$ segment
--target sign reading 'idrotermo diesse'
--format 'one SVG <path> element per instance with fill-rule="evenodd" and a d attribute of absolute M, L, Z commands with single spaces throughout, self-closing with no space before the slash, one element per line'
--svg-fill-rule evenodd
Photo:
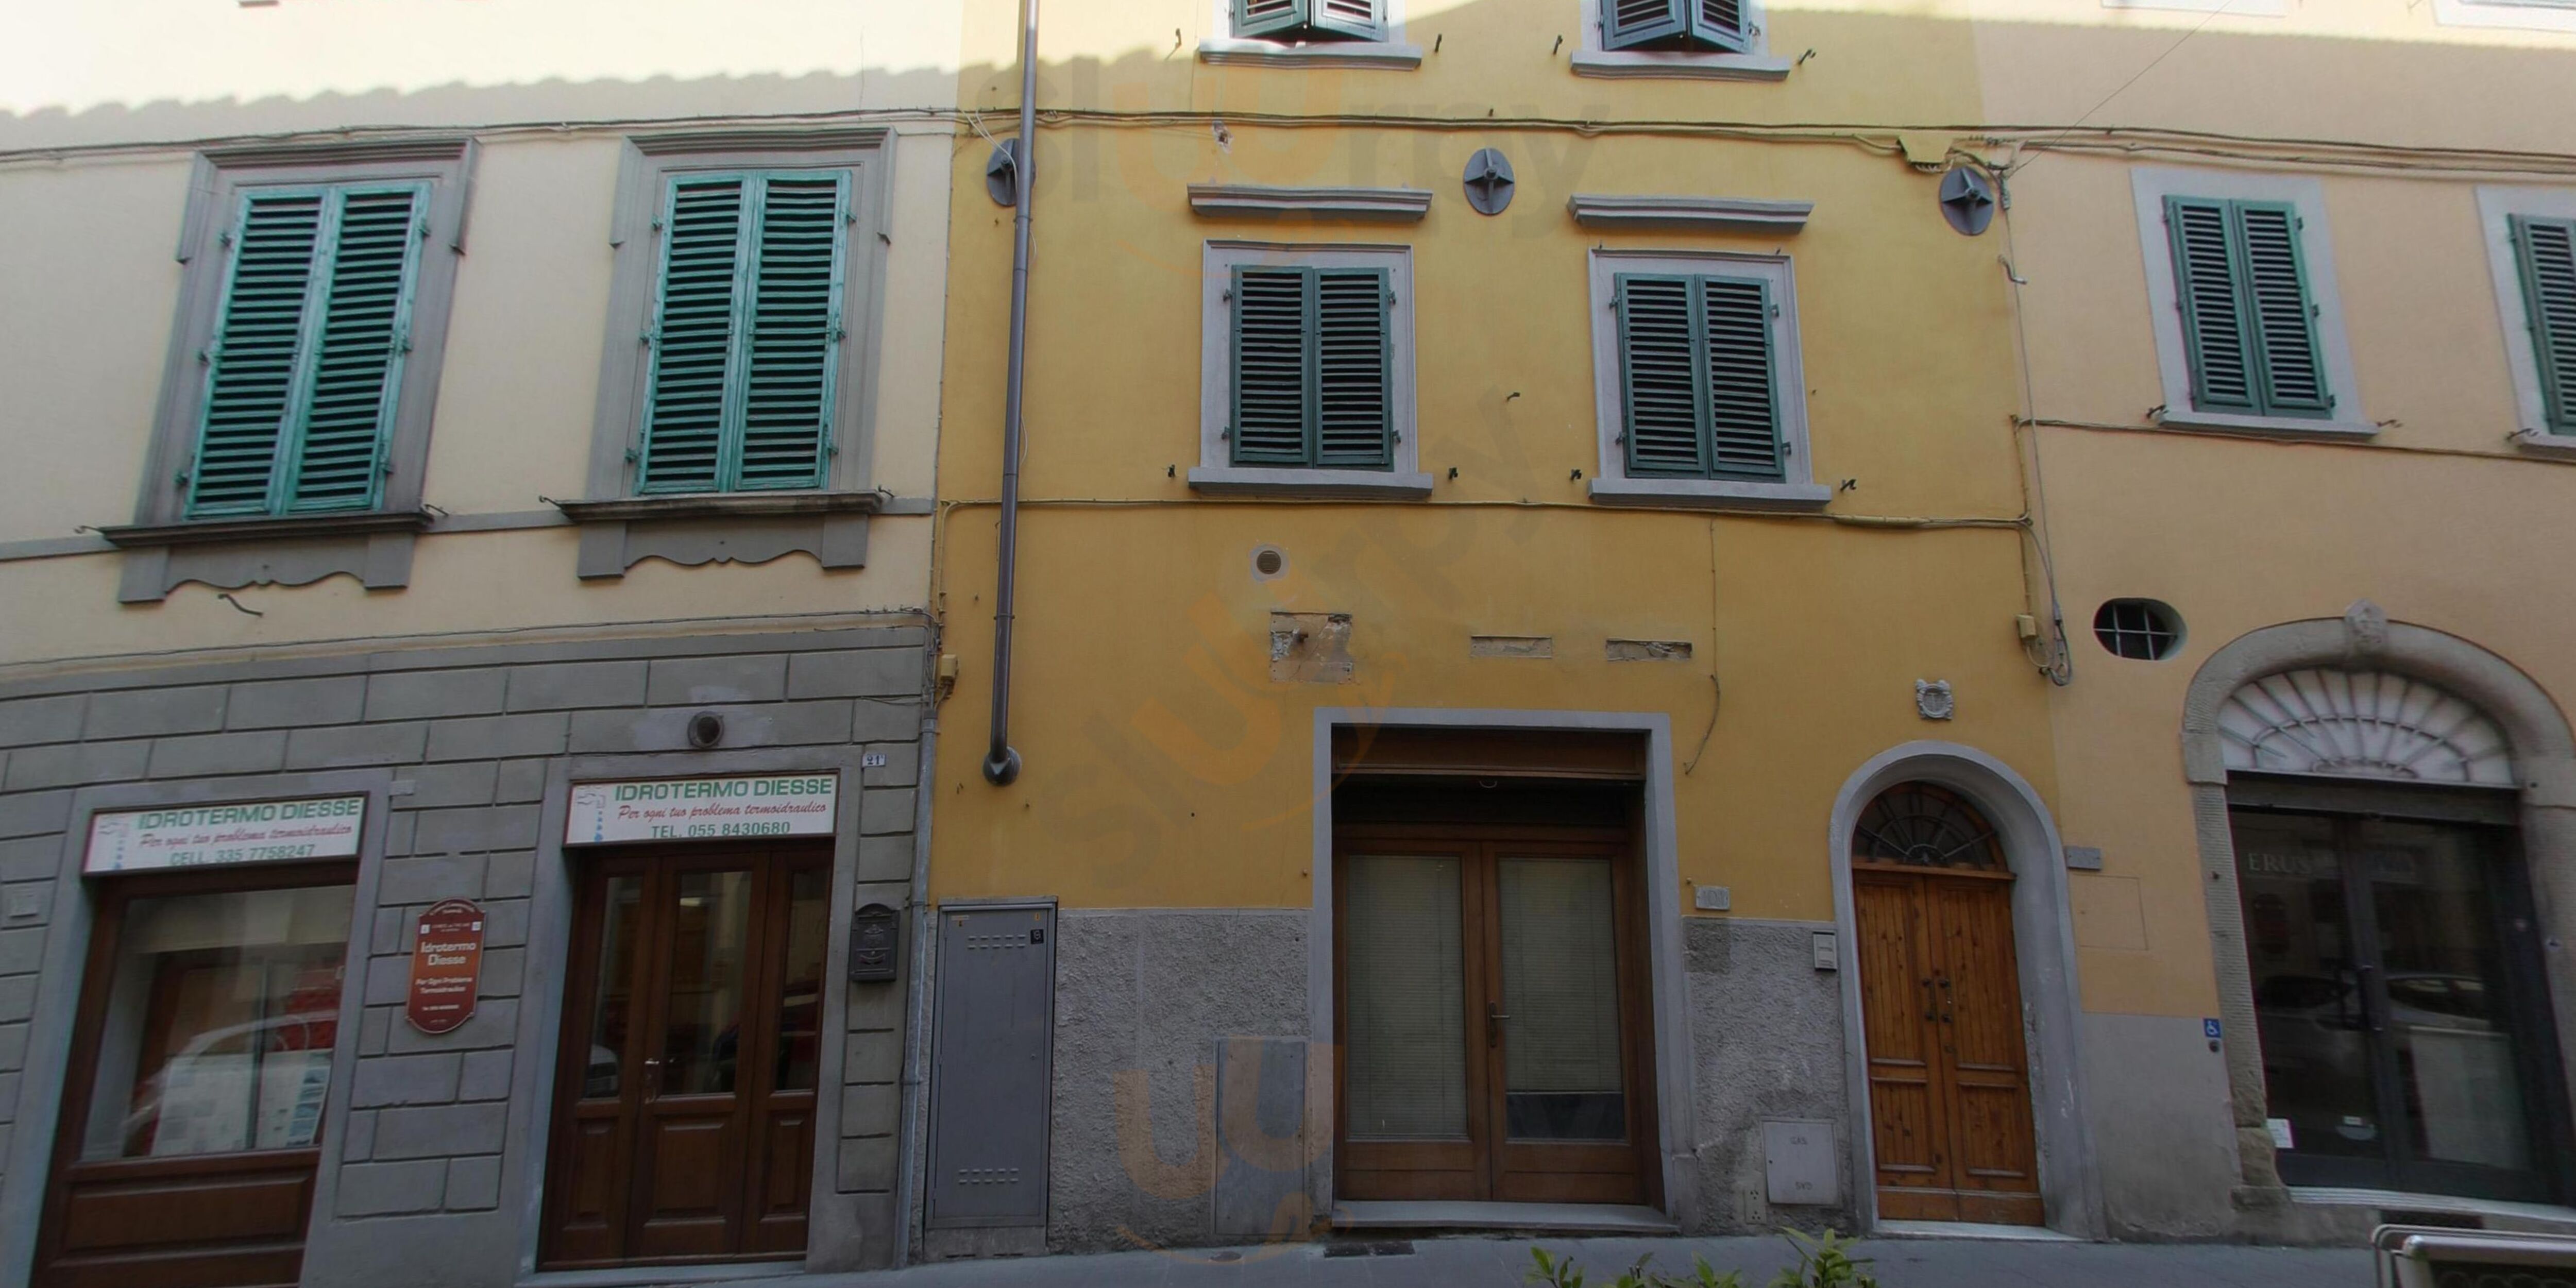
<path fill-rule="evenodd" d="M 644 841 L 832 835 L 836 817 L 837 775 L 801 774 L 584 783 L 572 787 L 565 842 L 574 845 Z"/>
<path fill-rule="evenodd" d="M 313 799 L 240 802 L 100 813 L 94 816 L 83 866 L 86 873 L 132 872 L 180 867 L 341 858 L 357 854 L 366 801 L 362 795 Z"/>

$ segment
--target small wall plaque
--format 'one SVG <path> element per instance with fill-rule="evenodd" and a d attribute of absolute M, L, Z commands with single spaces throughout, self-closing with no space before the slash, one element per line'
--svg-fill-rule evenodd
<path fill-rule="evenodd" d="M 481 907 L 467 900 L 446 900 L 430 907 L 417 921 L 405 1015 L 412 1027 L 426 1034 L 445 1034 L 463 1026 L 475 1013 L 486 923 Z"/>

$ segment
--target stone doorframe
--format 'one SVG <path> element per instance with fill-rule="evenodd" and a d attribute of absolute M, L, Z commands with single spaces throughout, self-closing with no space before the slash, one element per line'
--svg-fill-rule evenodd
<path fill-rule="evenodd" d="M 1835 799 L 1828 842 L 1836 916 L 1847 1091 L 1853 1124 L 1850 1144 L 1855 1206 L 1865 1230 L 1877 1228 L 1876 1174 L 1851 853 L 1852 834 L 1863 810 L 1884 790 L 1908 782 L 1929 782 L 1957 791 L 1974 802 L 1998 830 L 2013 875 L 2012 912 L 2042 1199 L 2048 1228 L 2078 1237 L 2101 1238 L 2105 1229 L 2102 1193 L 2082 1085 L 2075 951 L 2062 846 L 2048 808 L 2028 782 L 1998 758 L 1963 744 L 1926 740 L 1892 747 L 1854 770 Z"/>
<path fill-rule="evenodd" d="M 2181 732 L 2184 772 L 2190 788 L 2224 1031 L 2236 1038 L 2225 1049 L 2242 1182 L 2255 1190 L 2282 1191 L 2266 1117 L 2267 1103 L 2232 839 L 2219 715 L 2222 704 L 2245 683 L 2302 667 L 2390 671 L 2428 682 L 2479 708 L 2502 729 L 2510 745 L 2519 796 L 2520 836 L 2534 901 L 2547 940 L 2554 944 L 2576 934 L 2576 740 L 2564 715 L 2537 682 L 2506 660 L 2461 638 L 2426 627 L 2388 620 L 2377 606 L 2364 599 L 2339 619 L 2313 619 L 2260 628 L 2226 644 L 2201 665 L 2187 692 Z M 2563 950 L 2544 954 L 2551 1012 L 2559 1034 L 2576 1033 L 2576 965 Z M 2576 1086 L 2576 1066 L 2562 1041 L 2560 1059 Z"/>

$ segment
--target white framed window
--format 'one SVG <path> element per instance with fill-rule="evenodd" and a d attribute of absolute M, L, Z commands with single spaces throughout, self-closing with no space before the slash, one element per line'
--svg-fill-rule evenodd
<path fill-rule="evenodd" d="M 1603 77 L 1656 77 L 1742 80 L 1782 80 L 1791 72 L 1791 60 L 1770 56 L 1767 35 L 1767 4 L 1762 0 L 1581 0 L 1581 43 L 1571 61 L 1576 74 Z"/>
<path fill-rule="evenodd" d="M 1202 61 L 1292 67 L 1326 67 L 1401 70 L 1419 68 L 1424 51 L 1405 40 L 1405 0 L 1210 0 L 1210 36 L 1199 44 L 1198 54 Z"/>
<path fill-rule="evenodd" d="M 2368 436 L 2377 432 L 2361 409 L 2336 279 L 2322 186 L 2315 178 L 2139 167 L 2131 176 L 2163 395 L 2160 421 L 2181 426 L 2326 437 Z"/>
<path fill-rule="evenodd" d="M 1831 498 L 1831 488 L 1813 482 L 1793 273 L 1788 256 L 1714 252 L 1602 250 L 1592 251 L 1589 277 L 1599 456 L 1589 495 L 1597 502 L 1772 510 L 1821 509 Z"/>
<path fill-rule="evenodd" d="M 1188 481 L 1198 491 L 1416 498 L 1429 495 L 1433 481 L 1419 469 L 1415 420 L 1414 321 L 1410 247 L 1400 246 L 1209 241 L 1204 250 L 1201 456 Z"/>
<path fill-rule="evenodd" d="M 2528 449 L 2576 456 L 2576 190 L 2483 185 L 2476 192 L 2517 403 L 2516 441 Z"/>
<path fill-rule="evenodd" d="M 2437 21 L 2443 25 L 2483 27 L 2576 33 L 2576 0 L 2434 0 L 2433 10 Z"/>

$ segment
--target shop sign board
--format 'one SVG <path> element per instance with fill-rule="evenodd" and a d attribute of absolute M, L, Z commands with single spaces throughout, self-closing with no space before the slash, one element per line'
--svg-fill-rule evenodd
<path fill-rule="evenodd" d="M 450 899 L 431 906 L 418 919 L 405 1014 L 409 1023 L 424 1034 L 445 1034 L 461 1026 L 474 1015 L 483 953 L 485 919 L 482 909 L 471 901 Z"/>
<path fill-rule="evenodd" d="M 94 814 L 82 870 L 92 874 L 351 857 L 357 854 L 367 798 L 362 794 L 334 797 L 187 805 Z"/>
<path fill-rule="evenodd" d="M 838 779 L 834 773 L 814 773 L 576 783 L 572 788 L 564 843 L 571 845 L 680 840 L 833 835 L 835 828 Z"/>

